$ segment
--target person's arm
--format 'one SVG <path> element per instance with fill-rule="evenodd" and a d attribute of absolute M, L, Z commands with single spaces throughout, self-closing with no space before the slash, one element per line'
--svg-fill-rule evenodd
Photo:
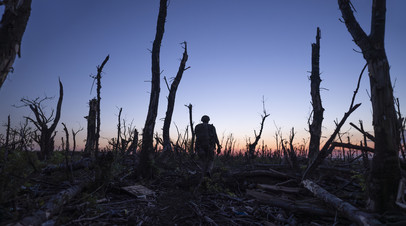
<path fill-rule="evenodd" d="M 222 148 L 219 141 L 216 131 L 215 127 L 213 125 L 213 129 L 215 141 L 217 145 L 217 153 L 219 154 L 221 152 L 221 148 Z"/>

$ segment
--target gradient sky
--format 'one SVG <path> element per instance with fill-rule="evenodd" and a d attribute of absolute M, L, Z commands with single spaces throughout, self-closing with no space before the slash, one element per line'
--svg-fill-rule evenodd
<path fill-rule="evenodd" d="M 311 110 L 310 95 L 311 43 L 315 42 L 316 28 L 321 28 L 321 48 L 320 69 L 323 89 L 321 95 L 324 109 L 323 134 L 325 141 L 335 127 L 334 120 L 340 119 L 348 109 L 359 74 L 365 63 L 362 55 L 354 50 L 359 50 L 343 23 L 339 21 L 341 14 L 336 1 L 314 0 L 258 0 L 254 1 L 242 0 L 170 0 L 161 51 L 161 91 L 156 131 L 161 134 L 166 109 L 168 92 L 162 77 L 172 78 L 176 75 L 182 53 L 181 42 L 187 41 L 189 58 L 187 65 L 190 69 L 185 71 L 176 96 L 176 102 L 171 129 L 172 139 L 176 138 L 175 122 L 182 134 L 188 124 L 188 109 L 183 105 L 192 103 L 195 123 L 199 122 L 202 115 L 207 113 L 216 127 L 220 139 L 232 133 L 237 139 L 237 145 L 243 148 L 247 138 L 254 139 L 254 129 L 258 132 L 262 113 L 262 98 L 264 95 L 266 110 L 270 115 L 266 121 L 262 137 L 268 145 L 274 146 L 275 124 L 282 129 L 283 137 L 287 139 L 292 126 L 297 133 L 295 143 L 302 143 L 302 139 L 308 139 L 307 122 Z M 34 116 L 25 108 L 14 108 L 22 97 L 31 98 L 49 96 L 55 96 L 54 100 L 47 103 L 47 112 L 55 108 L 58 95 L 58 76 L 63 83 L 65 92 L 60 123 L 64 121 L 69 129 L 86 128 L 87 102 L 96 95 L 95 86 L 90 94 L 93 79 L 89 77 L 96 74 L 96 68 L 109 53 L 110 59 L 105 68 L 102 80 L 101 125 L 101 137 L 106 138 L 115 137 L 118 109 L 123 108 L 122 117 L 141 131 L 145 121 L 149 99 L 151 72 L 150 50 L 154 39 L 159 5 L 159 0 L 122 0 L 118 1 L 98 0 L 41 0 L 32 2 L 32 11 L 22 43 L 21 58 L 16 60 L 14 73 L 10 74 L 0 91 L 0 124 L 5 124 L 10 113 L 13 126 L 17 126 L 25 115 Z M 386 31 L 386 51 L 391 67 L 391 78 L 395 85 L 394 96 L 400 98 L 403 114 L 406 106 L 406 43 L 406 13 L 406 0 L 388 0 L 387 4 Z M 349 131 L 354 143 L 358 143 L 358 132 L 348 126 L 348 122 L 357 123 L 361 118 L 367 131 L 372 132 L 372 109 L 368 96 L 369 80 L 366 72 L 363 77 L 356 103 L 361 102 L 361 107 L 352 114 L 342 131 Z M 355 16 L 367 34 L 370 30 L 371 0 L 353 0 L 356 11 Z M 78 136 L 79 146 L 83 147 L 86 131 L 82 131 Z M 63 130 L 59 124 L 56 141 L 59 145 Z M 0 132 L 4 133 L 5 128 L 1 127 Z"/>

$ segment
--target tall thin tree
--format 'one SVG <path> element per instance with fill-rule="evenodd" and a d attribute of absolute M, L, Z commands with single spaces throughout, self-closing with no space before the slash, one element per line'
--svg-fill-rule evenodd
<path fill-rule="evenodd" d="M 184 51 L 182 59 L 176 76 L 171 84 L 170 89 L 168 83 L 169 94 L 168 99 L 168 103 L 167 107 L 166 116 L 164 120 L 163 131 L 163 152 L 171 152 L 172 150 L 170 139 L 169 130 L 170 132 L 170 126 L 174 109 L 176 93 L 181 80 L 183 75 L 183 72 L 189 68 L 186 68 L 186 62 L 188 58 L 187 51 L 187 43 L 183 42 L 184 47 Z"/>
<path fill-rule="evenodd" d="M 167 12 L 167 0 L 160 0 L 160 5 L 157 23 L 155 39 L 153 43 L 152 53 L 151 60 L 152 65 L 151 66 L 152 75 L 151 86 L 150 99 L 148 111 L 146 120 L 145 125 L 143 129 L 142 146 L 140 156 L 140 163 L 138 168 L 140 175 L 146 178 L 153 176 L 152 169 L 152 157 L 154 151 L 153 142 L 154 131 L 155 125 L 158 109 L 160 89 L 160 51 L 161 43 L 163 38 L 165 23 Z"/>
<path fill-rule="evenodd" d="M 322 106 L 322 103 L 320 95 L 320 85 L 321 81 L 320 76 L 320 68 L 319 64 L 320 60 L 320 30 L 317 26 L 316 43 L 312 43 L 312 56 L 311 60 L 312 68 L 310 79 L 311 83 L 311 92 L 313 111 L 313 118 L 311 124 L 309 121 L 309 131 L 311 136 L 309 146 L 309 158 L 313 160 L 318 153 L 320 148 L 320 140 L 322 132 L 321 130 L 322 128 L 323 114 L 324 110 Z"/>
<path fill-rule="evenodd" d="M 373 124 L 375 136 L 375 149 L 368 183 L 370 200 L 369 207 L 372 211 L 381 212 L 395 208 L 395 202 L 400 176 L 400 170 L 397 140 L 398 132 L 394 102 L 393 91 L 391 83 L 388 60 L 385 51 L 384 43 L 386 14 L 386 0 L 373 0 L 372 6 L 371 31 L 369 35 L 366 34 L 357 21 L 354 16 L 350 0 L 338 0 L 339 7 L 346 26 L 354 41 L 362 51 L 363 56 L 368 65 L 369 76 L 370 80 L 371 98 L 373 114 Z"/>
<path fill-rule="evenodd" d="M 95 78 L 97 81 L 97 98 L 96 117 L 96 130 L 95 139 L 96 137 L 95 144 L 95 154 L 97 158 L 97 156 L 99 149 L 100 129 L 101 121 L 100 117 L 100 113 L 101 93 L 101 76 L 103 69 L 105 65 L 109 59 L 109 55 L 108 54 L 102 63 L 101 66 L 97 66 L 97 74 Z"/>

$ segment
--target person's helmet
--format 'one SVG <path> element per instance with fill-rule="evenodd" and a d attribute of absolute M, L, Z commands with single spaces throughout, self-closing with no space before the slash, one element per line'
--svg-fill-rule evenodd
<path fill-rule="evenodd" d="M 201 121 L 204 122 L 209 122 L 210 120 L 209 116 L 205 115 L 203 117 L 202 115 Z"/>

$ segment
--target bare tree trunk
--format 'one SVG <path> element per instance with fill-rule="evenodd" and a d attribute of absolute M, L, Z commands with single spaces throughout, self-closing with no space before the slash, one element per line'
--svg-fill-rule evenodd
<path fill-rule="evenodd" d="M 2 1 L 1 4 L 5 4 L 5 8 L 0 24 L 0 89 L 7 77 L 8 73 L 13 71 L 13 64 L 17 54 L 20 58 L 21 52 L 21 43 L 23 35 L 26 29 L 27 24 L 30 16 L 31 10 L 31 6 L 32 0 L 11 0 L 7 1 Z"/>
<path fill-rule="evenodd" d="M 97 73 L 96 77 L 97 83 L 97 99 L 96 118 L 96 127 L 95 142 L 95 156 L 97 157 L 99 149 L 100 128 L 101 123 L 100 114 L 100 105 L 101 99 L 100 95 L 101 85 L 101 74 L 103 69 L 105 65 L 109 59 L 109 55 L 108 54 L 100 66 L 97 67 Z"/>
<path fill-rule="evenodd" d="M 153 176 L 151 164 L 152 164 L 152 161 L 154 149 L 153 145 L 154 131 L 158 108 L 159 101 L 160 87 L 160 49 L 163 36 L 165 23 L 167 12 L 167 0 L 160 0 L 160 6 L 157 23 L 156 34 L 155 39 L 153 43 L 152 54 L 152 65 L 151 70 L 152 72 L 151 89 L 149 106 L 146 121 L 143 130 L 142 146 L 140 156 L 140 163 L 138 168 L 140 175 L 147 178 Z"/>
<path fill-rule="evenodd" d="M 189 112 L 189 120 L 191 131 L 192 136 L 191 138 L 190 151 L 189 149 L 190 154 L 194 153 L 194 146 L 195 138 L 194 125 L 192 115 L 192 105 L 190 102 L 189 105 L 184 105 L 188 108 Z"/>
<path fill-rule="evenodd" d="M 186 66 L 186 62 L 188 58 L 187 51 L 187 43 L 183 41 L 184 47 L 184 51 L 182 59 L 176 76 L 173 81 L 169 90 L 168 103 L 167 107 L 166 116 L 164 120 L 163 131 L 163 152 L 172 152 L 172 148 L 171 145 L 169 132 L 174 108 L 175 100 L 177 89 L 182 77 L 185 70 L 187 70 Z"/>
<path fill-rule="evenodd" d="M 401 151 L 402 157 L 404 161 L 406 159 L 405 152 L 405 136 L 404 132 L 405 128 L 404 123 L 405 123 L 405 119 L 402 115 L 400 111 L 400 105 L 399 100 L 400 99 L 396 98 L 396 103 L 398 118 L 398 123 L 399 139 L 398 143 L 400 151 Z M 403 140 L 403 144 L 402 146 L 402 142 Z"/>
<path fill-rule="evenodd" d="M 249 160 L 251 160 L 255 155 L 255 149 L 261 137 L 265 120 L 269 115 L 270 114 L 267 114 L 265 107 L 265 102 L 263 98 L 263 115 L 261 115 L 262 120 L 261 121 L 261 125 L 260 130 L 258 136 L 255 131 L 254 129 L 255 139 L 255 141 L 251 144 L 248 145 L 249 150 L 248 154 L 249 156 Z"/>
<path fill-rule="evenodd" d="M 127 154 L 131 153 L 132 152 L 134 156 L 136 153 L 136 152 L 138 144 L 138 137 L 139 133 L 138 133 L 137 129 L 134 129 L 133 133 L 133 137 L 131 143 L 131 144 L 127 150 Z"/>
<path fill-rule="evenodd" d="M 368 155 L 367 151 L 362 151 L 363 166 L 368 173 L 369 169 L 369 164 Z M 367 141 L 367 135 L 366 135 L 367 133 L 365 132 L 363 127 L 363 123 L 361 119 L 359 122 L 360 123 L 360 127 L 361 131 L 364 131 L 364 132 L 363 135 L 364 147 L 368 148 Z"/>
<path fill-rule="evenodd" d="M 338 212 L 348 219 L 360 225 L 381 225 L 381 222 L 374 218 L 374 216 L 368 213 L 362 211 L 350 204 L 331 194 L 327 191 L 312 181 L 310 180 L 304 180 L 302 183 L 306 189 L 307 189 L 311 192 L 317 197 L 335 208 Z"/>
<path fill-rule="evenodd" d="M 294 149 L 293 142 L 295 134 L 294 129 L 294 127 L 293 126 L 289 137 L 289 142 L 290 148 L 289 153 L 289 157 L 292 163 L 292 168 L 298 172 L 300 172 L 299 163 L 298 165 L 296 153 Z"/>
<path fill-rule="evenodd" d="M 88 116 L 84 117 L 87 119 L 87 135 L 85 147 L 85 155 L 89 156 L 95 150 L 96 138 L 96 119 L 97 103 L 97 99 L 93 99 L 89 101 L 89 111 Z"/>
<path fill-rule="evenodd" d="M 115 150 L 115 151 L 116 156 L 119 150 L 120 143 L 121 133 L 121 118 L 122 108 L 120 108 L 118 118 L 117 133 L 117 138 Z"/>
<path fill-rule="evenodd" d="M 5 149 L 4 157 L 4 161 L 7 162 L 8 160 L 9 146 L 10 130 L 11 125 L 10 124 L 10 115 L 8 115 L 7 127 L 6 132 Z"/>
<path fill-rule="evenodd" d="M 69 157 L 68 159 L 70 146 L 69 143 L 69 133 L 67 128 L 65 124 L 66 123 L 62 123 L 66 137 L 65 155 L 65 159 L 66 165 L 67 167 L 65 173 L 66 171 L 67 180 L 70 180 L 68 181 L 73 182 L 73 173 L 72 171 L 71 164 L 69 164 Z M 72 174 L 72 178 L 71 176 Z"/>
<path fill-rule="evenodd" d="M 324 110 L 322 106 L 322 103 L 320 95 L 320 85 L 321 81 L 320 76 L 319 62 L 320 56 L 320 30 L 321 29 L 317 28 L 316 43 L 312 43 L 312 70 L 310 78 L 311 82 L 311 92 L 313 111 L 313 119 L 311 124 L 309 123 L 310 140 L 309 147 L 309 158 L 313 160 L 318 153 L 320 148 L 320 141 L 322 130 L 321 132 L 323 118 L 323 114 Z"/>
<path fill-rule="evenodd" d="M 41 106 L 41 101 L 33 100 L 22 99 L 21 101 L 29 106 L 31 110 L 35 116 L 35 120 L 29 117 L 25 117 L 29 120 L 35 125 L 40 132 L 40 135 L 35 137 L 34 140 L 39 144 L 41 152 L 40 159 L 47 159 L 54 149 L 54 138 L 56 134 L 55 130 L 60 118 L 61 113 L 61 109 L 63 97 L 63 86 L 60 80 L 59 82 L 59 88 L 60 86 L 59 97 L 55 117 L 50 127 L 49 128 L 47 124 L 52 120 L 51 117 L 46 117 Z"/>
<path fill-rule="evenodd" d="M 338 0 L 339 7 L 347 28 L 353 39 L 362 51 L 364 59 L 367 61 L 370 80 L 371 98 L 373 113 L 373 123 L 375 135 L 375 152 L 372 160 L 372 164 L 368 183 L 370 200 L 369 207 L 372 211 L 383 212 L 395 208 L 395 203 L 400 176 L 400 169 L 398 153 L 397 134 L 398 136 L 396 114 L 394 104 L 393 90 L 391 84 L 389 69 L 389 65 L 385 51 L 384 44 L 385 28 L 386 6 L 386 0 L 374 0 L 372 6 L 371 31 L 369 37 L 362 29 L 353 14 L 349 0 Z"/>
<path fill-rule="evenodd" d="M 79 132 L 83 130 L 83 128 L 80 128 L 76 131 L 75 132 L 72 128 L 73 145 L 72 154 L 72 158 L 76 149 L 76 136 Z"/>

